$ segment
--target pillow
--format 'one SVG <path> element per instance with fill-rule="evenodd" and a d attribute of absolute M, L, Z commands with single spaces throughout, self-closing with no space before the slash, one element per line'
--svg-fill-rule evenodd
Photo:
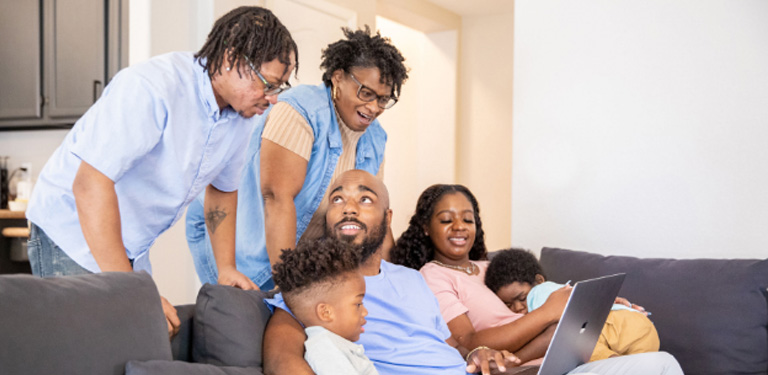
<path fill-rule="evenodd" d="M 179 361 L 150 360 L 152 361 L 129 361 L 125 367 L 126 375 L 263 375 L 260 368 L 232 367 L 228 366 L 221 367 L 212 365 L 196 363 L 190 363 Z"/>
<path fill-rule="evenodd" d="M 661 348 L 677 358 L 685 374 L 766 374 L 768 370 L 768 301 L 765 296 L 768 285 L 768 260 L 746 259 L 645 259 L 622 256 L 605 256 L 583 252 L 549 248 L 543 248 L 541 255 L 541 264 L 549 279 L 557 282 L 574 281 L 622 272 L 627 274 L 619 295 L 644 307 L 653 314 L 649 317 L 654 323 L 660 336 Z"/>
<path fill-rule="evenodd" d="M 262 300 L 270 295 L 261 291 L 247 291 L 224 285 L 205 284 L 199 292 L 196 303 L 193 336 L 193 347 L 192 354 L 194 362 L 224 366 L 251 367 L 261 368 L 262 364 L 261 356 L 263 335 L 266 324 L 271 315 L 270 311 Z"/>
<path fill-rule="evenodd" d="M 147 273 L 115 272 L 43 279 L 29 275 L 0 275 L 0 367 L 0 374 L 122 374 L 128 360 L 172 359 L 166 323 L 157 289 L 152 279 Z"/>

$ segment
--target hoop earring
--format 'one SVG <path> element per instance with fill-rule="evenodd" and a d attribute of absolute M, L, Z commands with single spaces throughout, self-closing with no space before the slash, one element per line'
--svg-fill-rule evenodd
<path fill-rule="evenodd" d="M 337 86 L 334 85 L 332 88 L 332 99 L 335 100 L 333 101 L 338 100 L 338 95 Z"/>

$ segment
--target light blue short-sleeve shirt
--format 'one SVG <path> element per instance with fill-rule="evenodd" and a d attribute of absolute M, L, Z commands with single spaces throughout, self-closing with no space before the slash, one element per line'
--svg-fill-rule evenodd
<path fill-rule="evenodd" d="M 162 55 L 120 71 L 107 86 L 102 96 L 75 125 L 41 171 L 29 204 L 27 218 L 38 226 L 66 253 L 81 266 L 95 273 L 100 270 L 85 241 L 78 218 L 72 187 L 75 175 L 83 160 L 114 181 L 119 204 L 123 241 L 128 257 L 134 261 L 134 269 L 151 271 L 147 252 L 160 234 L 169 228 L 183 215 L 185 207 L 210 184 L 223 191 L 237 191 L 248 143 L 255 119 L 245 119 L 230 108 L 220 111 L 207 73 L 190 52 L 176 52 Z"/>

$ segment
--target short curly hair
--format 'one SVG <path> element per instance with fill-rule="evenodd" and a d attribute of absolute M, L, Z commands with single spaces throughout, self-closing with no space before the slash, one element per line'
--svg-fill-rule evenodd
<path fill-rule="evenodd" d="M 435 207 L 443 196 L 454 193 L 461 193 L 469 200 L 473 208 L 476 228 L 474 244 L 469 253 L 469 260 L 482 260 L 487 258 L 487 251 L 484 240 L 484 233 L 480 216 L 480 210 L 477 200 L 468 188 L 462 185 L 437 184 L 429 187 L 420 195 L 415 212 L 409 222 L 409 226 L 396 242 L 395 246 L 390 253 L 391 262 L 418 270 L 428 262 L 434 259 L 435 247 L 432 241 L 424 232 L 424 228 L 428 226 L 433 215 Z"/>
<path fill-rule="evenodd" d="M 242 6 L 232 10 L 218 19 L 207 36 L 207 40 L 201 48 L 194 56 L 205 69 L 210 77 L 220 72 L 225 59 L 233 66 L 239 66 L 246 57 L 257 69 L 264 63 L 277 59 L 287 67 L 291 65 L 290 54 L 294 53 L 296 61 L 295 71 L 298 72 L 298 48 L 289 31 L 271 11 L 265 8 L 254 6 Z"/>
<path fill-rule="evenodd" d="M 408 78 L 408 70 L 403 63 L 405 59 L 397 48 L 391 42 L 389 38 L 382 37 L 379 32 L 372 36 L 370 28 L 367 24 L 364 29 L 359 29 L 355 31 L 345 27 L 342 30 L 346 38 L 330 44 L 322 51 L 322 60 L 320 68 L 324 70 L 322 78 L 327 88 L 332 86 L 331 77 L 335 71 L 340 70 L 349 73 L 352 67 L 375 67 L 379 69 L 382 83 L 392 86 L 392 97 L 399 97 L 402 85 Z"/>
<path fill-rule="evenodd" d="M 537 274 L 546 277 L 540 264 L 534 254 L 527 250 L 515 248 L 500 250 L 495 252 L 486 271 L 485 280 L 485 285 L 496 294 L 502 287 L 516 282 L 527 283 L 535 286 Z"/>
<path fill-rule="evenodd" d="M 280 256 L 281 262 L 273 266 L 273 281 L 285 295 L 303 293 L 318 284 L 339 282 L 344 278 L 345 274 L 359 269 L 361 262 L 361 251 L 357 246 L 332 238 L 322 238 L 316 241 L 300 242 L 295 250 L 283 250 Z"/>

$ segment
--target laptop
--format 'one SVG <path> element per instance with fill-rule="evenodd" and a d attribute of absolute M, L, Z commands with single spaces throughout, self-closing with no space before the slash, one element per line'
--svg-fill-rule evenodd
<path fill-rule="evenodd" d="M 624 273 L 617 274 L 578 282 L 574 286 L 559 323 L 551 340 L 543 361 L 537 375 L 562 375 L 587 362 L 590 358 L 614 301 L 617 296 L 625 277 Z"/>

